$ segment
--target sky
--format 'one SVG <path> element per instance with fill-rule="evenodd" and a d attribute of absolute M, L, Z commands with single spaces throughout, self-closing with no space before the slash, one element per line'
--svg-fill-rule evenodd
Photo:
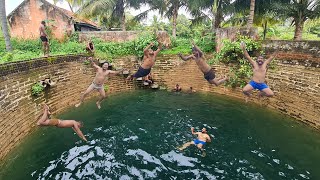
<path fill-rule="evenodd" d="M 6 11 L 7 15 L 14 10 L 17 6 L 23 2 L 23 0 L 5 0 L 6 2 Z M 158 18 L 159 17 L 161 16 L 156 12 L 154 11 L 149 13 L 147 19 L 142 22 L 146 24 L 151 24 L 152 19 L 155 14 Z M 140 6 L 142 7 L 138 10 L 131 9 L 127 10 L 133 15 L 137 15 L 142 12 L 148 9 L 148 7 L 144 5 L 145 6 Z M 63 2 L 57 3 L 57 7 L 58 6 L 65 9 L 70 10 L 70 9 L 67 3 L 65 1 Z M 179 14 L 183 14 L 187 16 L 187 18 L 191 18 L 190 14 L 188 14 L 183 8 L 179 10 Z M 162 18 L 161 21 L 168 22 L 168 19 L 164 18 Z M 53 3 L 53 0 L 47 0 L 48 2 Z"/>

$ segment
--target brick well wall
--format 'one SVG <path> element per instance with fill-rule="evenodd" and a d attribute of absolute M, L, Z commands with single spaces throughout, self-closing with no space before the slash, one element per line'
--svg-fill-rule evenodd
<path fill-rule="evenodd" d="M 83 62 L 87 57 L 81 56 L 67 56 L 50 59 L 43 59 L 0 65 L 0 72 L 1 76 L 0 83 L 0 160 L 27 135 L 35 129 L 38 116 L 42 113 L 42 103 L 46 102 L 51 108 L 52 113 L 58 113 L 62 111 L 66 108 L 72 106 L 79 101 L 81 92 L 85 91 L 92 81 L 95 75 L 95 71 L 91 67 L 91 65 L 84 65 Z M 109 86 L 109 93 L 126 91 L 135 89 L 133 83 L 125 83 L 124 77 L 118 76 L 112 76 L 107 83 Z M 31 96 L 31 86 L 36 82 L 50 76 L 54 82 L 57 82 L 56 86 L 49 89 L 47 93 L 43 93 L 38 97 Z M 95 91 L 90 97 L 98 95 Z"/>
<path fill-rule="evenodd" d="M 87 58 L 83 56 L 70 56 L 66 57 L 59 57 L 29 61 L 0 65 L 0 160 L 14 147 L 19 144 L 19 141 L 35 129 L 37 117 L 42 111 L 41 103 L 45 102 L 49 104 L 52 108 L 53 113 L 61 112 L 65 108 L 72 106 L 77 102 L 82 91 L 84 91 L 91 82 L 95 74 L 90 65 L 84 65 L 83 61 Z M 281 46 L 286 48 L 291 47 L 291 49 L 282 49 L 275 60 L 278 64 L 275 70 L 268 70 L 267 77 L 267 82 L 270 87 L 275 93 L 274 98 L 264 98 L 260 100 L 253 97 L 251 101 L 277 110 L 318 129 L 320 128 L 320 60 L 319 53 L 315 53 L 315 49 L 319 48 L 319 42 L 301 42 L 298 49 L 296 44 L 291 42 L 287 43 L 282 41 L 276 42 L 272 41 L 272 45 L 265 44 L 266 51 L 272 52 Z M 191 86 L 197 91 L 212 93 L 217 93 L 244 99 L 241 88 L 231 89 L 223 86 L 215 87 L 207 83 L 194 61 L 189 61 L 185 62 L 181 60 L 176 56 L 170 56 L 162 55 L 157 58 L 156 63 L 152 70 L 153 77 L 158 84 L 166 86 L 171 90 L 178 82 L 184 91 Z M 31 96 L 31 87 L 35 82 L 49 76 L 57 82 L 57 86 L 52 88 L 49 92 L 36 98 Z M 123 78 L 116 76 L 109 79 L 109 93 L 121 92 L 135 89 L 137 82 L 126 84 Z M 114 60 L 114 66 L 128 68 L 131 72 L 135 72 L 141 62 L 134 57 L 123 57 Z M 214 65 L 217 71 L 216 75 L 219 77 L 229 72 L 229 67 L 221 64 Z M 211 57 L 207 55 L 206 56 L 208 60 Z M 92 96 L 98 95 L 95 92 Z"/>

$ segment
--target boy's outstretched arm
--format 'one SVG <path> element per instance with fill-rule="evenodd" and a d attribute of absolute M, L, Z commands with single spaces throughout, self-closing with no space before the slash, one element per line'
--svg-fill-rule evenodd
<path fill-rule="evenodd" d="M 184 56 L 180 53 L 178 55 L 182 60 L 186 61 L 190 59 L 195 58 L 194 55 Z"/>
<path fill-rule="evenodd" d="M 246 49 L 246 46 L 244 42 L 241 42 L 240 47 L 243 51 L 245 58 L 249 60 L 249 61 L 254 67 L 256 64 L 256 62 L 251 58 Z"/>

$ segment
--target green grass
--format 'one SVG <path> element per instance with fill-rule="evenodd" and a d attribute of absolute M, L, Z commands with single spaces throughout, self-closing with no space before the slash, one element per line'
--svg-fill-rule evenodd
<path fill-rule="evenodd" d="M 278 27 L 270 27 L 267 32 L 266 37 L 266 39 L 279 40 L 293 40 L 294 36 L 294 27 L 276 26 Z M 319 38 L 316 34 L 308 33 L 305 29 L 302 35 L 302 40 L 307 40 L 320 41 L 320 36 Z M 258 28 L 259 35 L 262 39 L 263 35 L 263 30 L 262 28 Z"/>

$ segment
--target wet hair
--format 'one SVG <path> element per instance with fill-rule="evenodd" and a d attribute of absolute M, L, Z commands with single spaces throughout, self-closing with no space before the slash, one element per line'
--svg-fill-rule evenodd
<path fill-rule="evenodd" d="M 104 62 L 101 64 L 101 68 L 104 64 L 108 64 L 109 67 L 110 65 L 110 63 L 108 62 Z"/>

